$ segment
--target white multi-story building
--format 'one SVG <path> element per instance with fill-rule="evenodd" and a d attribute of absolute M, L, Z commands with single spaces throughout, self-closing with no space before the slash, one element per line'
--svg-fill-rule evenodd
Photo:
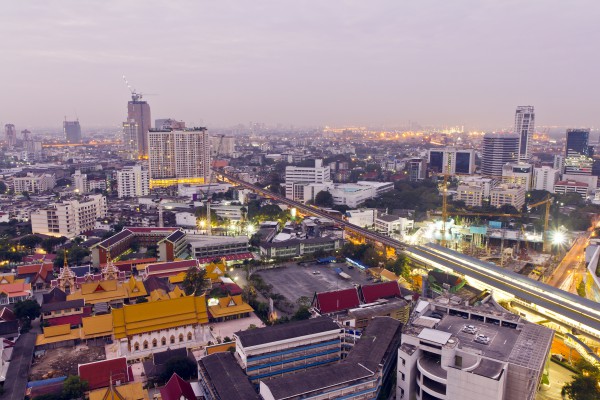
<path fill-rule="evenodd" d="M 336 184 L 331 182 L 317 183 L 311 183 L 307 184 L 302 182 L 292 183 L 293 199 L 301 202 L 314 201 L 317 194 L 322 191 L 328 191 L 332 196 L 335 205 L 346 205 L 352 208 L 356 208 L 367 200 L 372 199 L 386 192 L 393 190 L 394 186 L 393 182 L 382 182 L 360 181 L 356 183 Z"/>
<path fill-rule="evenodd" d="M 53 174 L 41 174 L 27 173 L 27 175 L 23 177 L 17 177 L 13 178 L 14 192 L 18 194 L 24 192 L 33 193 L 37 193 L 44 192 L 50 190 L 54 188 L 56 184 L 55 175 Z"/>
<path fill-rule="evenodd" d="M 511 205 L 519 210 L 524 206 L 526 191 L 524 186 L 513 184 L 500 184 L 490 190 L 490 206 L 499 207 L 506 204 Z"/>
<path fill-rule="evenodd" d="M 313 163 L 315 163 L 314 167 L 307 167 L 287 166 L 285 179 L 286 183 L 286 198 L 295 199 L 294 194 L 294 183 L 324 183 L 331 182 L 330 170 L 330 166 L 323 166 L 323 160 L 318 159 Z"/>
<path fill-rule="evenodd" d="M 218 156 L 231 157 L 235 151 L 235 138 L 231 136 L 210 136 L 211 156 L 216 157 L 218 152 Z"/>
<path fill-rule="evenodd" d="M 230 220 L 231 221 L 240 221 L 242 218 L 242 211 L 243 205 L 234 205 L 223 203 L 221 204 L 211 205 L 211 211 L 214 211 L 218 217 Z"/>
<path fill-rule="evenodd" d="M 74 175 L 72 175 L 73 183 L 76 192 L 79 193 L 83 194 L 88 192 L 88 185 L 87 174 L 82 174 L 80 170 L 76 170 Z"/>
<path fill-rule="evenodd" d="M 380 214 L 375 217 L 374 226 L 377 231 L 386 235 L 399 234 L 404 235 L 410 229 L 414 228 L 414 221 L 406 218 L 394 215 L 388 214 Z"/>
<path fill-rule="evenodd" d="M 97 189 L 103 191 L 107 189 L 106 181 L 102 179 L 91 179 L 93 180 L 88 180 L 87 184 L 88 190 L 89 192 L 93 192 Z"/>
<path fill-rule="evenodd" d="M 375 221 L 376 209 L 361 209 L 359 210 L 351 210 L 347 211 L 346 216 L 349 223 L 365 228 L 373 227 Z"/>
<path fill-rule="evenodd" d="M 149 157 L 150 187 L 172 186 L 182 183 L 206 183 L 210 176 L 210 145 L 208 133 L 205 127 L 186 130 L 170 130 L 162 131 L 152 130 L 148 133 Z"/>
<path fill-rule="evenodd" d="M 149 193 L 149 171 L 141 165 L 136 165 L 132 166 L 127 166 L 117 172 L 117 184 L 118 196 L 119 198 L 130 197 L 136 197 L 147 196 Z"/>
<path fill-rule="evenodd" d="M 549 192 L 553 192 L 555 183 L 559 180 L 560 174 L 560 170 L 546 166 L 542 166 L 544 167 L 534 169 L 533 190 L 544 190 Z"/>
<path fill-rule="evenodd" d="M 192 256 L 193 257 L 198 259 L 208 257 L 218 257 L 227 255 L 247 253 L 248 251 L 249 241 L 247 236 L 215 236 L 188 234 L 187 237 L 190 245 Z"/>
<path fill-rule="evenodd" d="M 531 188 L 532 170 L 533 169 L 531 164 L 523 163 L 509 163 L 504 165 L 502 169 L 502 183 L 516 184 L 524 186 L 526 191 L 529 191 Z"/>
<path fill-rule="evenodd" d="M 446 148 L 433 149 L 429 150 L 429 160 L 428 158 L 429 167 L 437 172 L 448 174 L 463 174 L 472 175 L 475 171 L 475 151 L 472 149 L 458 149 L 450 147 Z"/>
<path fill-rule="evenodd" d="M 521 162 L 527 163 L 531 156 L 530 143 L 534 133 L 535 117 L 534 106 L 518 106 L 515 115 L 515 126 L 514 133 L 519 134 L 519 151 L 518 160 Z"/>
<path fill-rule="evenodd" d="M 485 197 L 485 190 L 483 186 L 475 183 L 462 183 L 457 186 L 456 193 L 454 199 L 460 201 L 464 201 L 466 206 L 473 207 L 482 207 L 482 202 Z"/>
<path fill-rule="evenodd" d="M 558 194 L 575 193 L 579 194 L 581 197 L 585 198 L 588 194 L 589 190 L 589 186 L 587 183 L 574 181 L 557 181 L 554 186 L 554 193 Z"/>
<path fill-rule="evenodd" d="M 88 230 L 94 229 L 96 218 L 105 218 L 107 211 L 107 206 L 106 197 L 97 194 L 87 196 L 80 200 L 71 200 L 53 204 L 46 208 L 37 210 L 31 213 L 32 232 L 58 237 L 63 236 L 70 238 L 74 237 Z"/>

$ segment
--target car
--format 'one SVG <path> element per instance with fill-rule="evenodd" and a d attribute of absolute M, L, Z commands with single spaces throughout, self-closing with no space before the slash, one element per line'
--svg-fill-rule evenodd
<path fill-rule="evenodd" d="M 490 340 L 488 336 L 482 334 L 478 334 L 475 338 L 474 341 L 482 344 L 489 344 Z"/>
<path fill-rule="evenodd" d="M 431 313 L 431 317 L 434 318 L 441 319 L 442 317 L 442 315 L 438 313 L 434 312 L 435 313 Z"/>
<path fill-rule="evenodd" d="M 354 266 L 350 265 L 349 264 L 348 269 L 354 269 Z"/>
<path fill-rule="evenodd" d="M 465 327 L 463 329 L 464 332 L 471 334 L 475 334 L 477 332 L 477 328 L 475 326 L 471 325 L 465 325 Z"/>
<path fill-rule="evenodd" d="M 315 275 L 321 274 L 321 272 L 320 271 L 316 271 L 316 270 L 312 272 L 314 276 Z"/>
<path fill-rule="evenodd" d="M 468 314 L 464 314 L 460 316 L 464 319 L 469 319 L 469 315 Z"/>

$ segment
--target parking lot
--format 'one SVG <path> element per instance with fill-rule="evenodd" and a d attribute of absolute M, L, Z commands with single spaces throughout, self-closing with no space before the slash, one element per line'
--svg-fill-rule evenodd
<path fill-rule="evenodd" d="M 356 284 L 368 284 L 373 282 L 367 279 L 367 274 L 355 268 L 350 270 L 345 263 L 337 263 L 322 265 L 312 263 L 308 265 L 300 265 L 294 264 L 281 268 L 265 270 L 255 273 L 261 276 L 266 283 L 271 284 L 273 288 L 273 292 L 278 293 L 285 297 L 289 301 L 294 302 L 303 295 L 312 299 L 315 292 L 322 292 L 348 288 L 352 287 Z M 333 268 L 341 268 L 346 274 L 350 275 L 351 279 L 344 279 L 335 272 Z"/>

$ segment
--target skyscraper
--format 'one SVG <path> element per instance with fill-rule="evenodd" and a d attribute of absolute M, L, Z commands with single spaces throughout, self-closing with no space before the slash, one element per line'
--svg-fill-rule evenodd
<path fill-rule="evenodd" d="M 14 125 L 12 124 L 6 124 L 5 127 L 5 131 L 6 141 L 9 148 L 14 147 L 16 144 L 17 137 L 16 133 L 16 129 Z"/>
<path fill-rule="evenodd" d="M 23 140 L 24 142 L 29 141 L 31 133 L 29 130 L 25 129 L 26 130 L 22 130 L 21 132 Z"/>
<path fill-rule="evenodd" d="M 532 106 L 520 106 L 516 108 L 514 133 L 519 134 L 519 144 L 518 161 L 523 162 L 528 162 L 531 156 L 530 149 L 530 144 L 534 131 L 535 118 L 534 107 Z"/>
<path fill-rule="evenodd" d="M 502 177 L 502 168 L 507 163 L 513 163 L 517 161 L 519 148 L 520 135 L 508 133 L 485 133 L 483 141 L 483 147 L 481 165 L 481 174 L 488 177 Z"/>
<path fill-rule="evenodd" d="M 150 188 L 164 186 L 176 185 L 180 183 L 206 183 L 210 175 L 210 146 L 208 132 L 204 127 L 184 130 L 151 130 L 148 134 L 149 156 Z"/>
<path fill-rule="evenodd" d="M 65 120 L 63 123 L 63 131 L 65 139 L 68 143 L 81 143 L 82 139 L 81 128 L 78 120 L 74 121 L 69 121 Z"/>
<path fill-rule="evenodd" d="M 128 102 L 128 114 L 127 121 L 123 123 L 125 142 L 131 152 L 134 158 L 148 158 L 148 133 L 151 126 L 151 116 L 149 104 L 145 101 L 141 101 L 142 95 L 133 91 L 132 96 L 132 100 Z"/>
<path fill-rule="evenodd" d="M 592 171 L 593 158 L 593 147 L 589 145 L 589 139 L 590 129 L 568 129 L 566 133 L 565 162 L 565 174 L 584 175 L 591 175 Z"/>

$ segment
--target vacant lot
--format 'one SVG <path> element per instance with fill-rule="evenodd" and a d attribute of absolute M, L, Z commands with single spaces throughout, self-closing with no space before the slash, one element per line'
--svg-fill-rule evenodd
<path fill-rule="evenodd" d="M 34 360 L 30 373 L 30 380 L 39 380 L 54 377 L 73 375 L 77 375 L 77 370 L 78 364 L 82 364 L 105 359 L 105 352 L 104 347 L 88 347 L 84 345 L 80 345 L 73 348 L 60 348 L 47 350 L 43 356 Z"/>

